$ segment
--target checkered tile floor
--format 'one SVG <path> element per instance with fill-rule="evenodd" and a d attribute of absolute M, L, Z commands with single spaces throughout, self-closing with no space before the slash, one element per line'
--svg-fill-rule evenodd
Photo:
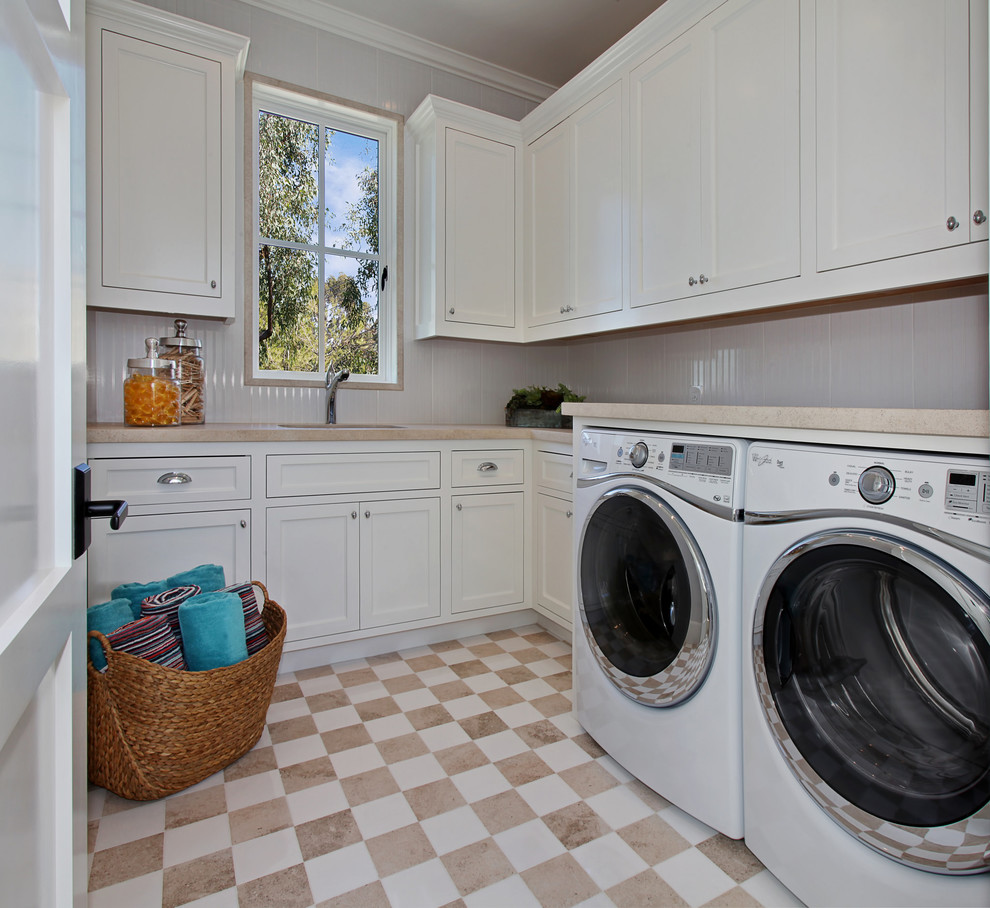
<path fill-rule="evenodd" d="M 627 774 L 584 733 L 571 713 L 570 646 L 535 625 L 280 676 L 262 740 L 242 759 L 191 789 L 156 802 L 130 802 L 96 787 L 90 791 L 90 907 L 99 908 L 194 905 L 203 908 L 295 906 L 390 906 L 394 908 L 568 906 L 746 906 L 799 904 L 742 844 L 725 838 L 672 805 Z"/>

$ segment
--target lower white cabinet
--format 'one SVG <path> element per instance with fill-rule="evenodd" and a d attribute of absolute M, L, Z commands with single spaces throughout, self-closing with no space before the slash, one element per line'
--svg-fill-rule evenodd
<path fill-rule="evenodd" d="M 343 502 L 267 508 L 267 583 L 288 615 L 287 641 L 302 640 L 356 630 L 440 617 L 439 498 L 432 497 L 360 502 Z"/>
<path fill-rule="evenodd" d="M 252 580 L 251 572 L 251 509 L 237 509 L 158 514 L 130 514 L 118 530 L 112 532 L 106 520 L 91 520 L 92 540 L 88 560 L 88 596 L 90 604 L 106 601 L 114 587 L 127 582 L 147 582 L 164 578 L 202 563 L 221 564 L 228 583 Z"/>
<path fill-rule="evenodd" d="M 536 602 L 538 609 L 543 610 L 568 628 L 572 626 L 574 619 L 573 586 L 573 507 L 571 501 L 541 492 L 536 497 Z"/>
<path fill-rule="evenodd" d="M 524 492 L 517 492 L 453 495 L 451 519 L 451 610 L 454 614 L 521 603 L 525 600 L 525 513 Z"/>

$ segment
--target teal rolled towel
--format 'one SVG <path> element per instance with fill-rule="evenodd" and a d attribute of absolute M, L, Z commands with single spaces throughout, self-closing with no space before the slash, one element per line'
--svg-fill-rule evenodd
<path fill-rule="evenodd" d="M 171 576 L 166 582 L 168 588 L 194 585 L 199 587 L 204 593 L 221 590 L 226 584 L 223 566 L 215 564 L 203 564 Z"/>
<path fill-rule="evenodd" d="M 129 599 L 121 597 L 89 607 L 87 611 L 87 630 L 96 630 L 107 636 L 135 619 Z M 107 665 L 103 649 L 97 640 L 89 638 L 88 642 L 91 662 L 97 670 L 102 671 Z"/>
<path fill-rule="evenodd" d="M 141 617 L 141 604 L 145 598 L 159 594 L 169 589 L 173 586 L 167 579 L 148 582 L 134 582 L 122 584 L 111 591 L 111 600 L 126 599 L 130 604 L 132 612 L 132 621 Z"/>
<path fill-rule="evenodd" d="M 187 668 L 192 671 L 202 671 L 235 664 L 247 658 L 246 637 L 243 606 L 239 595 L 231 592 L 207 592 L 188 599 L 179 606 L 178 616 Z"/>

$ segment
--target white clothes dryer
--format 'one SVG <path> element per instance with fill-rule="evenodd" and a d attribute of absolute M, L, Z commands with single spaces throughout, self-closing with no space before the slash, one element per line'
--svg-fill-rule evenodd
<path fill-rule="evenodd" d="M 986 458 L 839 448 L 755 443 L 749 448 L 744 536 L 743 601 L 746 639 L 743 660 L 744 796 L 747 846 L 796 896 L 811 906 L 990 906 L 990 595 L 990 465 Z"/>
<path fill-rule="evenodd" d="M 741 759 L 740 616 L 742 473 L 746 443 L 740 440 L 631 430 L 587 427 L 578 438 L 575 504 L 577 595 L 573 667 L 577 718 L 586 731 L 619 763 L 640 780 L 686 812 L 734 839 L 743 835 Z"/>

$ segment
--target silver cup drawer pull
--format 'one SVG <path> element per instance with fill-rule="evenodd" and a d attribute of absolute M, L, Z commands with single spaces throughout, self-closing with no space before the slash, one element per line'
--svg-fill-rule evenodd
<path fill-rule="evenodd" d="M 157 480 L 158 484 L 173 485 L 192 483 L 192 477 L 183 472 L 171 471 L 160 475 Z"/>
<path fill-rule="evenodd" d="M 477 472 L 488 473 L 498 471 L 498 465 L 490 461 L 486 461 L 479 464 L 477 468 Z"/>

